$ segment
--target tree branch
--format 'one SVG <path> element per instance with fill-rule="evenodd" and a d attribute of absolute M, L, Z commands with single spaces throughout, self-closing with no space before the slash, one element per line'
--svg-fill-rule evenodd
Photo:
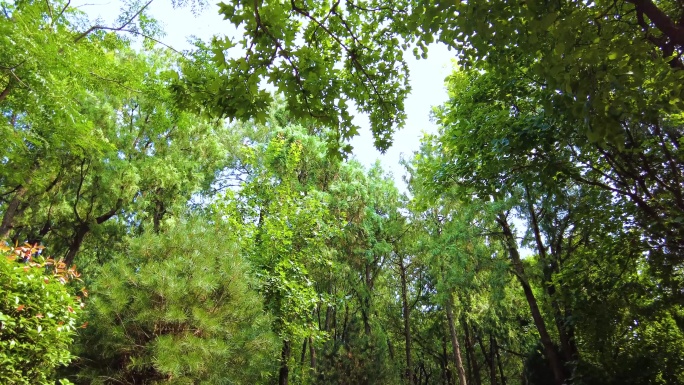
<path fill-rule="evenodd" d="M 74 39 L 74 43 L 76 43 L 87 36 L 94 31 L 99 30 L 105 30 L 122 31 L 150 5 L 154 0 L 150 0 L 143 6 L 127 20 L 123 24 L 118 27 L 108 27 L 99 25 L 95 25 L 79 35 Z M 129 30 L 125 32 L 130 32 Z"/>
<path fill-rule="evenodd" d="M 122 82 L 116 80 L 103 77 L 91 71 L 90 74 L 91 75 L 101 80 L 111 82 L 118 85 L 123 88 L 131 92 L 138 93 L 142 93 L 142 91 L 133 89 L 124 85 Z"/>
<path fill-rule="evenodd" d="M 104 213 L 96 218 L 95 221 L 97 224 L 101 224 L 112 217 L 118 212 L 121 207 L 123 203 L 123 199 L 119 198 L 116 203 L 114 207 L 110 210 L 108 212 Z"/>
<path fill-rule="evenodd" d="M 372 91 L 377 97 L 381 107 L 387 112 L 387 107 L 383 101 L 384 99 L 377 88 L 376 82 L 374 82 L 370 75 L 359 61 L 355 53 L 335 35 L 325 26 L 318 20 L 310 15 L 309 12 L 304 9 L 300 8 L 296 5 L 295 0 L 291 0 L 291 4 L 292 10 L 307 18 L 323 30 L 333 39 L 337 42 L 339 46 L 347 52 L 352 63 L 357 70 L 362 73 L 372 88 Z"/>
<path fill-rule="evenodd" d="M 84 167 L 87 160 L 84 158 L 81 163 L 80 168 L 80 179 L 76 193 L 76 197 L 72 208 L 75 216 L 77 220 L 81 223 L 83 222 L 78 212 L 77 206 L 81 196 L 81 192 L 83 184 L 85 178 L 85 174 Z"/>
<path fill-rule="evenodd" d="M 53 19 L 53 22 L 60 19 L 66 10 L 69 6 L 71 2 L 71 0 L 68 0 L 62 8 L 56 18 Z"/>
<path fill-rule="evenodd" d="M 51 20 L 51 24 L 54 23 L 54 18 L 52 8 L 50 5 L 50 4 L 49 0 L 44 0 L 49 15 Z"/>
<path fill-rule="evenodd" d="M 266 27 L 261 20 L 258 5 L 258 0 L 254 0 L 254 4 L 255 20 L 257 24 L 257 30 L 262 29 L 271 39 L 276 46 L 276 51 L 280 50 L 280 55 L 286 60 L 294 72 L 297 83 L 304 99 L 304 102 L 311 115 L 315 117 L 323 117 L 321 116 L 315 115 L 310 105 L 308 95 L 307 97 L 305 89 L 298 67 L 293 62 L 288 52 L 284 48 L 280 42 Z"/>
<path fill-rule="evenodd" d="M 12 79 L 10 78 L 7 84 L 4 89 L 0 92 L 0 102 L 2 102 L 9 94 L 12 87 L 13 83 Z"/>
<path fill-rule="evenodd" d="M 638 13 L 640 12 L 646 15 L 661 32 L 669 38 L 672 43 L 679 45 L 684 45 L 684 29 L 676 24 L 671 18 L 660 9 L 650 0 L 627 0 L 627 2 L 634 4 Z"/>

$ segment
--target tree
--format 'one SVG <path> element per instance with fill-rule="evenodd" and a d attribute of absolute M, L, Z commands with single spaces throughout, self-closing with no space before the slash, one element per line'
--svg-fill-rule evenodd
<path fill-rule="evenodd" d="M 520 3 L 507 1 L 458 3 L 424 1 L 354 1 L 316 4 L 296 1 L 222 2 L 219 12 L 236 27 L 244 31 L 244 38 L 235 43 L 227 37 L 217 37 L 210 48 L 216 67 L 205 82 L 196 70 L 184 71 L 184 95 L 202 99 L 212 113 L 237 119 L 261 115 L 271 97 L 258 86 L 263 79 L 285 95 L 289 109 L 298 116 L 310 116 L 338 131 L 335 139 L 348 139 L 357 134 L 357 127 L 352 123 L 348 108 L 350 102 L 369 115 L 376 146 L 383 151 L 391 142 L 392 133 L 402 126 L 405 118 L 403 102 L 408 93 L 408 69 L 403 59 L 404 52 L 412 47 L 415 57 L 426 56 L 429 44 L 438 41 L 456 50 L 460 63 L 478 68 L 489 65 L 505 71 L 526 68 L 535 82 L 557 92 L 548 102 L 578 117 L 579 130 L 597 139 L 610 141 L 621 133 L 618 120 L 647 116 L 651 119 L 682 112 L 681 89 L 677 86 L 682 80 L 680 5 L 670 1 L 602 1 L 590 3 Z M 244 55 L 236 57 L 228 52 L 234 46 L 244 49 Z M 223 96 L 228 89 L 232 97 Z"/>
<path fill-rule="evenodd" d="M 592 335 L 600 330 L 578 321 L 576 313 L 584 314 L 583 304 L 576 302 L 579 291 L 588 290 L 590 279 L 609 280 L 611 289 L 599 284 L 600 289 L 634 295 L 632 303 L 638 303 L 639 292 L 646 290 L 645 281 L 653 280 L 665 286 L 676 287 L 677 274 L 663 273 L 663 268 L 676 261 L 676 255 L 663 265 L 659 249 L 643 241 L 655 236 L 649 222 L 636 220 L 641 209 L 630 195 L 618 193 L 607 186 L 624 186 L 615 175 L 622 171 L 604 160 L 596 144 L 569 130 L 563 117 L 547 111 L 542 100 L 546 92 L 520 78 L 507 78 L 501 73 L 493 69 L 488 72 L 460 72 L 450 78 L 451 100 L 435 113 L 443 127 L 439 137 L 426 139 L 435 154 L 417 161 L 428 176 L 427 190 L 441 194 L 454 191 L 453 199 L 470 204 L 474 201 L 500 203 L 496 220 L 510 255 L 515 274 L 524 290 L 544 347 L 544 356 L 551 362 L 554 354 L 562 365 L 553 376 L 590 380 L 593 364 L 612 372 L 613 361 L 606 356 L 598 360 L 595 354 L 603 348 L 601 344 L 587 344 L 582 335 Z M 527 232 L 523 244 L 533 247 L 537 253 L 534 259 L 522 260 L 514 225 L 516 216 L 526 223 Z M 633 321 L 643 315 L 621 306 L 622 301 L 616 299 L 608 317 L 614 325 L 619 325 L 625 315 Z M 600 260 L 606 275 L 601 277 L 581 274 L 573 268 Z M 658 295 L 651 298 L 666 308 L 673 308 L 677 295 Z M 567 274 L 576 274 L 588 280 L 579 285 Z M 669 373 L 665 365 L 652 372 Z M 623 375 L 616 369 L 612 378 L 619 378 Z M 649 264 L 647 271 L 637 267 Z M 615 289 L 624 285 L 633 289 Z M 678 290 L 664 289 L 667 294 Z M 630 328 L 624 324 L 619 328 Z"/>
<path fill-rule="evenodd" d="M 304 135 L 295 127 L 288 127 L 283 131 L 279 132 L 268 142 L 259 159 L 252 158 L 257 171 L 239 194 L 247 202 L 245 221 L 255 221 L 256 225 L 251 234 L 251 244 L 249 248 L 249 259 L 256 267 L 262 280 L 260 290 L 265 300 L 265 308 L 274 318 L 273 331 L 279 335 L 283 342 L 278 384 L 285 385 L 289 382 L 293 342 L 300 339 L 311 340 L 310 345 L 313 350 L 313 339 L 321 338 L 314 325 L 313 312 L 321 299 L 315 289 L 315 279 L 309 271 L 328 264 L 328 252 L 326 242 L 337 229 L 328 213 L 326 192 L 318 189 L 330 173 L 321 166 L 327 161 L 321 147 L 322 143 L 311 136 Z"/>
<path fill-rule="evenodd" d="M 206 383 L 228 383 L 245 384 L 265 381 L 270 373 L 276 353 L 274 336 L 270 333 L 270 318 L 262 312 L 262 299 L 254 289 L 256 280 L 240 251 L 244 244 L 241 240 L 244 230 L 238 217 L 234 215 L 222 220 L 216 219 L 209 223 L 208 218 L 188 218 L 159 234 L 150 232 L 132 241 L 127 254 L 106 264 L 92 286 L 91 306 L 88 313 L 89 328 L 82 333 L 76 351 L 79 357 L 73 368 L 78 370 L 72 379 L 78 383 L 131 384 L 152 381 L 165 384 Z M 230 209 L 225 205 L 224 214 Z"/>
<path fill-rule="evenodd" d="M 29 240 L 49 242 L 54 253 L 64 255 L 67 263 L 72 263 L 89 236 L 105 233 L 118 233 L 117 241 L 127 232 L 147 226 L 158 232 L 166 217 L 180 213 L 192 195 L 209 190 L 215 173 L 222 169 L 227 155 L 223 141 L 224 125 L 199 119 L 194 115 L 178 110 L 167 86 L 172 79 L 169 72 L 177 58 L 176 53 L 147 46 L 144 52 L 135 52 L 127 39 L 118 35 L 120 29 L 97 26 L 78 33 L 89 22 L 67 2 L 19 2 L 15 4 L 3 4 L 6 22 L 2 24 L 7 42 L 0 55 L 17 66 L 3 71 L 8 80 L 6 97 L 1 100 L 5 160 L 0 166 L 2 220 L 0 234 L 19 241 Z M 144 16 L 144 7 L 123 18 L 130 24 L 137 20 L 141 26 L 128 25 L 127 30 L 149 36 L 146 28 L 154 29 L 154 22 Z"/>
<path fill-rule="evenodd" d="M 444 151 L 439 137 L 425 136 L 420 151 L 404 164 L 408 172 L 409 188 L 413 198 L 409 205 L 412 220 L 418 228 L 417 254 L 430 269 L 430 279 L 435 288 L 433 301 L 440 305 L 439 314 L 448 326 L 440 331 L 448 336 L 452 349 L 449 360 L 461 383 L 481 384 L 485 381 L 491 384 L 505 383 L 507 378 L 518 376 L 522 368 L 519 358 L 510 359 L 510 352 L 527 352 L 535 344 L 528 329 L 530 315 L 526 309 L 526 299 L 512 280 L 514 275 L 508 274 L 512 267 L 506 255 L 508 250 L 500 243 L 502 233 L 496 222 L 498 216 L 506 207 L 507 203 L 475 198 L 477 194 L 465 183 L 452 184 L 442 182 Z M 449 179 L 455 178 L 456 174 L 449 174 Z M 489 369 L 483 377 L 482 369 Z"/>

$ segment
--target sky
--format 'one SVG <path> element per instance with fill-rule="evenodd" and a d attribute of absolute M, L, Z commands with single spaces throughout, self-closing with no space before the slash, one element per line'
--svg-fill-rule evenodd
<path fill-rule="evenodd" d="M 448 96 L 443 81 L 451 71 L 455 54 L 447 50 L 445 46 L 431 45 L 427 59 L 417 60 L 409 51 L 405 55 L 410 71 L 410 84 L 412 91 L 405 103 L 407 119 L 405 128 L 395 133 L 392 147 L 383 155 L 373 147 L 373 139 L 370 131 L 367 116 L 355 115 L 355 121 L 361 128 L 359 136 L 352 140 L 353 156 L 366 166 L 370 166 L 379 159 L 384 169 L 392 173 L 398 187 L 405 192 L 405 185 L 402 180 L 403 170 L 399 163 L 401 156 L 410 157 L 413 152 L 419 150 L 419 142 L 424 132 L 431 133 L 436 131 L 437 127 L 429 120 L 431 108 L 445 102 Z M 235 30 L 228 21 L 224 21 L 218 13 L 218 7 L 212 3 L 194 15 L 190 7 L 173 9 L 170 0 L 155 0 L 149 7 L 150 14 L 159 21 L 166 35 L 160 41 L 178 50 L 190 49 L 189 37 L 195 36 L 207 41 L 214 35 L 235 34 Z M 88 14 L 91 19 L 99 19 L 107 25 L 115 25 L 115 21 L 123 4 L 122 0 L 78 0 L 71 3 Z"/>

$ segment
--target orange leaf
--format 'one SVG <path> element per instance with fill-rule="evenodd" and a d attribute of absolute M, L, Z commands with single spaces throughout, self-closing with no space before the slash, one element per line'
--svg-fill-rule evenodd
<path fill-rule="evenodd" d="M 22 304 L 22 305 L 17 306 L 16 311 L 20 311 L 19 312 L 23 310 L 25 307 L 26 306 Z"/>

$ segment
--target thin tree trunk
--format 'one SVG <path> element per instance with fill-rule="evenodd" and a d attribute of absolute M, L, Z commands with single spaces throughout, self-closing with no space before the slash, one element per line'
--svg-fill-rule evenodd
<path fill-rule="evenodd" d="M 456 366 L 458 372 L 460 385 L 467 385 L 467 382 L 461 356 L 460 346 L 454 323 L 453 308 L 453 299 L 451 293 L 449 293 L 446 303 L 446 307 L 447 319 L 449 326 L 450 333 L 451 337 L 451 341 L 453 352 L 454 365 Z"/>
<path fill-rule="evenodd" d="M 361 309 L 365 335 L 370 337 L 371 333 L 370 315 L 371 309 L 371 297 L 372 293 L 373 281 L 370 266 L 366 263 L 364 277 L 365 275 L 365 292 L 361 294 L 362 304 L 362 309 Z"/>
<path fill-rule="evenodd" d="M 300 364 L 303 368 L 305 360 L 307 351 L 307 346 L 308 338 L 304 337 L 302 348 L 300 360 Z"/>
<path fill-rule="evenodd" d="M 64 262 L 68 265 L 72 264 L 76 255 L 80 249 L 85 237 L 91 229 L 90 225 L 86 222 L 82 222 L 77 226 L 75 235 L 70 245 Z M 110 219 L 112 217 L 118 212 L 124 200 L 119 199 L 111 210 L 95 218 L 95 223 L 99 225 Z"/>
<path fill-rule="evenodd" d="M 419 385 L 424 383 L 426 385 L 430 383 L 430 378 L 431 376 L 427 371 L 423 362 L 419 365 L 419 371 L 418 369 L 419 377 L 416 383 Z"/>
<path fill-rule="evenodd" d="M 313 338 L 312 336 L 309 336 L 309 345 L 310 361 L 310 365 L 311 369 L 315 372 L 316 368 L 316 353 Z"/>
<path fill-rule="evenodd" d="M 490 379 L 491 377 L 490 384 L 492 385 L 496 385 L 497 383 L 496 363 L 495 358 L 494 344 L 492 335 L 490 332 L 489 337 L 489 341 L 490 375 Z"/>
<path fill-rule="evenodd" d="M 324 328 L 323 330 L 327 332 L 330 330 L 330 324 L 332 311 L 332 307 L 330 306 L 326 306 L 326 310 L 324 324 Z"/>
<path fill-rule="evenodd" d="M 161 222 L 166 212 L 166 209 L 164 204 L 162 201 L 158 201 L 155 203 L 155 207 L 153 215 L 153 230 L 155 234 L 159 234 L 161 227 Z"/>
<path fill-rule="evenodd" d="M 495 383 L 490 385 L 495 385 L 496 380 L 495 371 L 493 374 L 493 369 L 495 364 L 492 361 L 491 356 L 491 352 L 488 353 L 483 342 L 481 338 L 475 329 L 474 330 L 476 335 L 476 339 L 480 348 L 483 357 L 489 369 L 490 384 L 493 378 Z"/>
<path fill-rule="evenodd" d="M 281 364 L 279 372 L 279 378 L 278 385 L 288 385 L 289 369 L 288 362 L 290 355 L 291 345 L 290 341 L 286 340 L 283 343 L 283 347 L 281 353 Z"/>
<path fill-rule="evenodd" d="M 501 358 L 500 353 L 496 339 L 493 339 L 494 347 L 498 364 L 499 371 L 500 373 L 501 383 L 502 385 L 506 385 L 506 378 L 504 373 L 503 364 Z"/>
<path fill-rule="evenodd" d="M 401 288 L 402 304 L 404 327 L 405 348 L 406 360 L 406 376 L 408 384 L 414 384 L 415 382 L 413 371 L 412 355 L 411 348 L 410 314 L 409 305 L 407 295 L 407 285 L 406 268 L 403 260 L 403 256 L 399 256 L 399 263 L 401 282 Z"/>
<path fill-rule="evenodd" d="M 260 209 L 256 229 L 257 229 L 255 237 L 255 243 L 257 246 L 261 246 L 262 242 L 263 227 L 266 215 L 268 215 L 267 208 L 271 201 L 265 201 Z"/>
<path fill-rule="evenodd" d="M 479 372 L 479 368 L 473 348 L 474 343 L 471 337 L 468 325 L 464 316 L 462 322 L 466 339 L 466 356 L 468 364 L 470 375 L 468 378 L 469 382 L 474 380 L 475 385 L 480 385 L 481 381 Z"/>
<path fill-rule="evenodd" d="M 393 361 L 395 360 L 395 353 L 394 348 L 392 344 L 392 342 L 390 338 L 388 338 L 387 341 L 388 348 L 390 360 Z"/>
<path fill-rule="evenodd" d="M 346 345 L 348 336 L 347 337 L 348 327 L 348 307 L 346 303 L 345 305 L 345 310 L 343 322 L 342 335 L 342 341 L 344 345 Z"/>
<path fill-rule="evenodd" d="M 545 322 L 542 316 L 532 289 L 527 280 L 517 247 L 515 238 L 504 214 L 499 214 L 497 220 L 501 227 L 504 237 L 505 244 L 509 252 L 509 254 L 516 276 L 522 287 L 542 343 L 547 360 L 554 375 L 554 384 L 561 385 L 565 382 L 565 377 L 563 368 L 563 364 L 554 346 L 550 336 L 547 330 Z"/>

